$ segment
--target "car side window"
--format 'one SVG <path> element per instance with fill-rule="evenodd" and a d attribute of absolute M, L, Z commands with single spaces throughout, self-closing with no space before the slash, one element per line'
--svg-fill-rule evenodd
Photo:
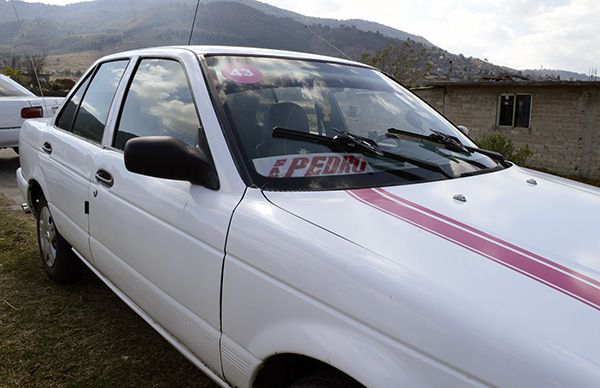
<path fill-rule="evenodd" d="M 75 116 L 83 95 L 87 89 L 87 87 L 89 84 L 90 77 L 88 76 L 79 86 L 76 92 L 73 94 L 60 113 L 58 118 L 56 122 L 56 126 L 67 131 L 72 131 L 72 127 Z"/>
<path fill-rule="evenodd" d="M 142 59 L 139 64 L 126 95 L 114 140 L 114 147 L 123 150 L 127 141 L 132 138 L 144 136 L 170 136 L 178 139 L 190 145 L 196 144 L 201 125 L 195 107 L 192 96 L 183 67 L 178 61 L 167 59 Z"/>
<path fill-rule="evenodd" d="M 118 85 L 128 63 L 128 59 L 103 63 L 97 71 L 84 94 L 73 124 L 72 131 L 75 134 L 97 143 L 101 142 L 109 110 Z"/>

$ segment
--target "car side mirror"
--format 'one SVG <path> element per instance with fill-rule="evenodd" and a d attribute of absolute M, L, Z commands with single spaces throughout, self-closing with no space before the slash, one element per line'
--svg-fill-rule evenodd
<path fill-rule="evenodd" d="M 127 141 L 124 150 L 124 157 L 125 167 L 132 172 L 148 176 L 175 180 L 186 181 L 215 190 L 219 189 L 219 183 L 215 167 L 212 161 L 200 148 L 189 145 L 178 139 L 167 136 L 149 136 L 133 138 Z"/>
<path fill-rule="evenodd" d="M 458 125 L 457 127 L 464 135 L 468 136 L 470 131 L 467 127 L 462 125 Z"/>

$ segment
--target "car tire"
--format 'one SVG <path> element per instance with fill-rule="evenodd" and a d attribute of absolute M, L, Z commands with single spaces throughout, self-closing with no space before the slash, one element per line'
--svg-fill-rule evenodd
<path fill-rule="evenodd" d="M 348 377 L 335 374 L 327 375 L 329 374 L 319 374 L 302 378 L 290 385 L 289 388 L 358 388 L 364 386 Z"/>
<path fill-rule="evenodd" d="M 59 283 L 66 283 L 73 282 L 79 279 L 83 272 L 83 264 L 72 250 L 70 245 L 60 234 L 57 230 L 48 205 L 46 199 L 40 199 L 36 220 L 38 243 L 41 261 L 45 271 L 52 281 Z"/>
<path fill-rule="evenodd" d="M 19 147 L 12 147 L 13 151 L 17 154 L 19 154 Z"/>

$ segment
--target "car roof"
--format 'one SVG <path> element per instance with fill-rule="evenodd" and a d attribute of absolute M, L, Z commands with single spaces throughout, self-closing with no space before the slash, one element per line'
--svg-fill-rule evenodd
<path fill-rule="evenodd" d="M 101 61 L 124 56 L 139 55 L 154 55 L 160 52 L 164 53 L 174 50 L 187 50 L 192 51 L 196 54 L 202 56 L 221 55 L 260 56 L 300 59 L 320 61 L 344 64 L 365 67 L 370 67 L 368 65 L 350 60 L 327 56 L 291 51 L 246 47 L 197 45 L 191 46 L 168 46 L 139 49 L 113 54 L 102 58 Z"/>

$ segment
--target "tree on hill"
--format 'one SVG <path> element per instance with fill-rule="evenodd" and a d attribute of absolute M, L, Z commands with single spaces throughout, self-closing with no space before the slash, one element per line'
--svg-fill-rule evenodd
<path fill-rule="evenodd" d="M 372 54 L 368 52 L 364 53 L 361 58 L 361 62 L 378 68 L 393 77 L 404 85 L 409 87 L 418 85 L 429 73 L 431 69 L 431 65 L 427 59 L 427 52 L 425 47 L 421 44 L 417 44 L 409 39 L 398 44 L 389 43 L 385 48 L 376 51 Z"/>
<path fill-rule="evenodd" d="M 33 54 L 35 55 L 12 56 L 7 62 L 8 64 L 0 72 L 8 76 L 34 93 L 39 93 L 40 91 L 35 75 L 41 76 L 45 67 L 47 55 L 45 54 Z M 40 76 L 40 82 L 43 84 L 47 83 L 48 79 Z"/>

